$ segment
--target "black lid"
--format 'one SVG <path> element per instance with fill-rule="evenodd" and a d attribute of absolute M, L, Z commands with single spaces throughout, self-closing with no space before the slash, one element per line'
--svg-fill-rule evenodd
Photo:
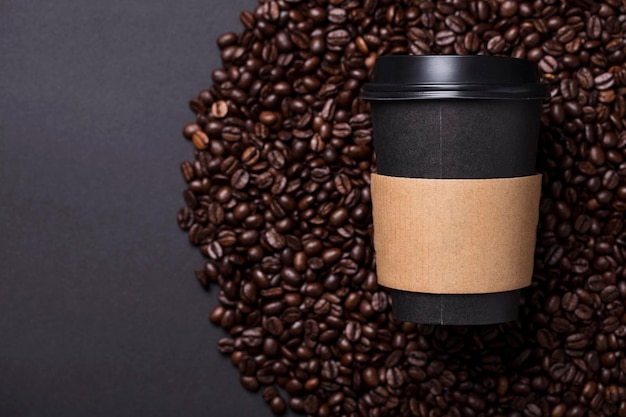
<path fill-rule="evenodd" d="M 374 81 L 364 85 L 364 98 L 370 100 L 402 100 L 425 99 L 458 98 L 483 99 L 544 99 L 547 95 L 549 85 L 540 83 L 537 64 L 531 61 L 516 58 L 485 56 L 455 56 L 451 55 L 425 56 L 392 55 L 377 58 L 374 70 Z"/>

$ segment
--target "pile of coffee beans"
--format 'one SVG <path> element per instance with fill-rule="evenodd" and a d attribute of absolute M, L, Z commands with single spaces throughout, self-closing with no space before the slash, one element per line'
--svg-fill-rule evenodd
<path fill-rule="evenodd" d="M 194 160 L 180 165 L 187 187 L 177 221 L 208 261 L 196 274 L 203 285 L 219 284 L 219 304 L 209 316 L 229 334 L 219 342 L 218 351 L 229 355 L 246 389 L 259 392 L 277 416 L 289 409 L 312 416 L 454 416 L 565 417 L 626 416 L 626 270 L 626 231 L 623 220 L 626 209 L 626 89 L 626 5 L 620 0 L 529 1 L 455 0 L 437 2 L 410 0 L 262 0 L 255 10 L 240 13 L 244 31 L 220 35 L 218 40 L 223 66 L 212 72 L 213 84 L 189 103 L 196 118 L 182 131 L 195 147 Z M 538 63 L 543 80 L 552 86 L 543 112 L 538 167 L 544 178 L 533 283 L 524 293 L 518 322 L 478 327 L 445 327 L 399 322 L 393 318 L 387 293 L 376 284 L 369 182 L 375 165 L 368 103 L 361 98 L 363 83 L 370 79 L 376 57 L 388 54 L 486 54 L 527 58 Z"/>

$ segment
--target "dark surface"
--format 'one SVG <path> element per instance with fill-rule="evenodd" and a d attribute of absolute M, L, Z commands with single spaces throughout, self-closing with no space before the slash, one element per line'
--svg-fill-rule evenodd
<path fill-rule="evenodd" d="M 224 332 L 208 323 L 207 316 L 215 301 L 216 289 L 207 294 L 196 283 L 193 270 L 203 265 L 203 258 L 176 226 L 176 212 L 184 203 L 181 194 L 185 186 L 177 165 L 192 156 L 191 144 L 182 140 L 181 127 L 193 118 L 186 101 L 210 85 L 210 72 L 220 64 L 215 40 L 220 33 L 230 30 L 240 31 L 239 11 L 256 5 L 252 0 L 189 1 L 177 2 L 146 0 L 95 2 L 0 1 L 0 202 L 0 272 L 0 417 L 32 416 L 270 416 L 259 395 L 248 394 L 239 384 L 237 370 L 214 347 Z"/>

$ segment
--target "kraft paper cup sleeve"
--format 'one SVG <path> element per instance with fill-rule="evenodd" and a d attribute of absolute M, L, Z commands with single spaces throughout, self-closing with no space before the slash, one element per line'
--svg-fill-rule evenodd
<path fill-rule="evenodd" d="M 541 175 L 510 178 L 468 180 L 404 178 L 373 174 L 371 180 L 375 244 L 378 282 L 385 287 L 405 291 L 438 294 L 470 294 L 504 292 L 527 287 L 531 282 L 541 182 Z"/>

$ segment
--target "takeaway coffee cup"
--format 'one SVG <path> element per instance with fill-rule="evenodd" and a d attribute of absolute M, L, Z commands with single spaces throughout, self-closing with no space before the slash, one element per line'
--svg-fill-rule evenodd
<path fill-rule="evenodd" d="M 374 242 L 379 285 L 389 288 L 394 316 L 400 320 L 436 324 L 485 324 L 509 321 L 517 318 L 521 289 L 531 284 L 541 179 L 535 171 L 542 102 L 547 93 L 547 86 L 539 82 L 536 63 L 513 58 L 478 56 L 387 56 L 376 59 L 373 82 L 364 85 L 364 98 L 371 101 L 373 136 L 377 162 L 377 173 L 372 175 L 372 197 L 374 224 Z"/>

